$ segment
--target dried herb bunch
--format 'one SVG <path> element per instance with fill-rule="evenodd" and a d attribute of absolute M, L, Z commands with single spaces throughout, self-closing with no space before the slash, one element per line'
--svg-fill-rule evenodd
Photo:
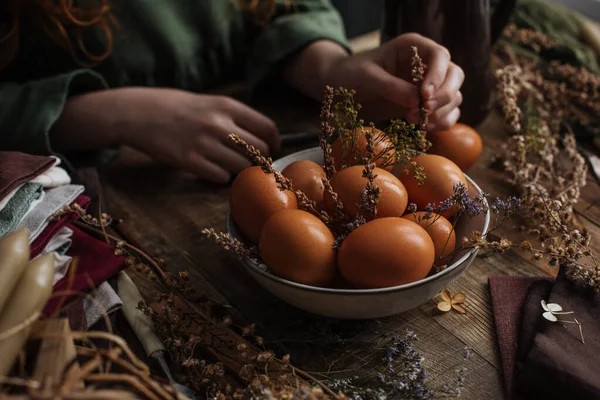
<path fill-rule="evenodd" d="M 348 400 L 416 399 L 453 398 L 460 398 L 466 378 L 467 367 L 460 366 L 455 369 L 455 380 L 447 383 L 440 387 L 434 387 L 430 382 L 424 358 L 417 348 L 418 337 L 413 331 L 407 330 L 404 335 L 394 333 L 390 334 L 385 334 L 380 343 L 370 343 L 371 351 L 378 350 L 379 360 L 384 365 L 372 366 L 376 371 L 375 380 L 370 382 L 366 385 L 358 385 L 359 377 L 339 378 L 326 381 L 330 387 L 336 390 L 342 390 Z M 465 347 L 463 362 L 471 357 L 472 353 L 471 348 Z"/>
<path fill-rule="evenodd" d="M 127 256 L 127 264 L 153 284 L 151 290 L 145 290 L 147 297 L 137 307 L 152 318 L 156 332 L 169 352 L 177 381 L 200 392 L 208 398 L 224 400 L 301 398 L 309 400 L 343 399 L 344 394 L 333 390 L 311 375 L 293 366 L 288 355 L 277 356 L 275 352 L 265 346 L 263 338 L 258 335 L 255 325 L 236 325 L 226 308 L 198 294 L 191 286 L 189 273 L 183 271 L 174 275 L 168 272 L 164 259 L 155 259 L 140 249 L 119 238 L 107 233 L 108 226 L 104 225 L 99 228 L 89 222 L 87 218 L 77 225 L 115 246 L 115 254 Z M 171 399 L 164 388 L 150 378 L 148 367 L 136 359 L 121 338 L 99 332 L 72 333 L 75 337 L 98 337 L 116 341 L 119 346 L 123 347 L 128 358 L 143 371 L 137 374 L 144 379 L 142 384 L 131 388 L 138 391 L 148 389 L 152 391 L 163 390 L 158 396 L 147 396 L 142 398 L 157 399 Z M 106 361 L 125 366 L 128 373 L 132 373 L 132 369 L 115 358 L 122 354 L 121 348 L 117 347 L 111 354 L 83 348 L 96 364 L 102 361 L 101 356 L 110 358 Z M 240 244 L 209 229 L 206 234 L 211 235 L 230 249 L 244 255 L 253 255 Z M 119 378 L 126 383 L 132 381 L 126 375 L 106 377 L 106 383 L 110 383 Z"/>
<path fill-rule="evenodd" d="M 317 210 L 316 204 L 307 197 L 302 191 L 293 189 L 292 182 L 279 171 L 275 170 L 272 166 L 272 159 L 262 156 L 259 150 L 253 146 L 247 143 L 237 135 L 231 133 L 228 137 L 234 144 L 243 149 L 252 160 L 255 166 L 260 166 L 263 171 L 268 174 L 273 174 L 274 178 L 277 183 L 280 190 L 287 190 L 291 191 L 296 195 L 300 209 L 307 211 L 321 219 L 324 223 L 329 224 L 329 217 L 326 212 Z M 224 234 L 220 234 L 222 239 L 226 238 L 228 235 Z M 209 237 L 217 238 L 217 236 L 209 235 Z"/>
<path fill-rule="evenodd" d="M 440 262 L 451 259 L 457 253 L 477 248 L 503 253 L 511 248 L 521 246 L 515 245 L 509 240 L 504 238 L 497 240 L 492 239 L 495 231 L 504 225 L 520 208 L 521 200 L 513 195 L 505 199 L 499 197 L 492 198 L 489 194 L 482 192 L 473 197 L 470 194 L 468 188 L 462 183 L 454 184 L 452 196 L 437 204 L 427 204 L 423 214 L 417 214 L 417 207 L 415 203 L 408 204 L 407 211 L 413 214 L 414 220 L 418 223 L 427 222 L 421 226 L 427 231 L 444 213 L 453 208 L 457 210 L 451 220 L 452 230 L 457 236 L 460 232 L 456 229 L 462 226 L 468 226 L 470 220 L 477 217 L 481 217 L 489 211 L 491 218 L 490 223 L 485 232 L 475 231 L 463 233 L 468 236 L 459 237 L 460 245 L 447 254 L 446 247 L 449 243 L 450 235 L 441 251 L 441 256 L 436 260 L 430 274 L 436 274 L 448 266 Z"/>
<path fill-rule="evenodd" d="M 351 161 L 353 165 L 364 165 L 368 163 L 365 152 L 365 147 L 361 145 L 361 137 L 365 136 L 367 130 L 373 130 L 373 126 L 358 118 L 361 105 L 354 101 L 355 91 L 342 88 L 334 89 L 328 86 L 325 91 L 321 116 L 321 130 L 320 143 L 325 155 L 325 165 L 328 178 L 335 172 L 331 156 L 331 145 L 338 139 L 341 143 L 341 158 L 340 162 L 343 168 L 349 166 L 347 162 Z M 371 161 L 376 163 L 378 167 L 385 168 L 394 165 L 403 165 L 408 164 L 417 150 L 426 151 L 431 145 L 426 139 L 423 131 L 401 119 L 394 119 L 379 133 L 373 134 L 373 153 Z"/>
<path fill-rule="evenodd" d="M 550 266 L 566 265 L 569 269 L 571 278 L 581 280 L 587 285 L 600 289 L 600 267 L 590 248 L 590 236 L 576 220 L 574 208 L 579 200 L 581 189 L 586 183 L 587 165 L 577 149 L 578 143 L 573 130 L 581 130 L 582 125 L 592 128 L 600 110 L 600 78 L 584 69 L 554 62 L 546 63 L 538 58 L 516 53 L 511 48 L 503 47 L 499 52 L 506 65 L 496 71 L 499 104 L 506 120 L 512 131 L 512 136 L 507 142 L 500 157 L 509 182 L 515 186 L 520 193 L 523 210 L 524 228 L 535 237 L 542 250 L 533 250 L 533 243 L 523 242 L 521 247 L 532 252 L 535 259 L 546 258 Z M 544 39 L 543 35 L 509 28 L 506 34 L 520 43 L 529 44 L 532 53 L 556 45 L 553 41 Z"/>
<path fill-rule="evenodd" d="M 578 138 L 587 139 L 594 137 L 600 137 L 600 76 L 581 66 L 576 66 L 557 60 L 553 53 L 559 53 L 564 46 L 542 33 L 524 29 L 518 29 L 513 25 L 509 25 L 505 30 L 502 38 L 495 50 L 504 66 L 513 65 L 520 67 L 520 77 L 518 85 L 526 87 L 527 95 L 535 97 L 536 103 L 535 108 L 550 124 L 554 132 L 558 133 L 555 125 L 564 131 L 570 126 Z M 545 114 L 549 114 L 553 117 L 548 119 Z"/>
<path fill-rule="evenodd" d="M 418 53 L 418 48 L 415 46 L 411 46 L 411 74 L 414 85 L 420 89 L 422 85 L 426 71 L 426 67 Z M 420 118 L 419 124 L 421 136 L 420 150 L 424 152 L 427 151 L 430 145 L 426 140 L 426 131 L 428 122 L 429 112 L 424 106 L 425 101 L 419 89 L 419 112 Z"/>

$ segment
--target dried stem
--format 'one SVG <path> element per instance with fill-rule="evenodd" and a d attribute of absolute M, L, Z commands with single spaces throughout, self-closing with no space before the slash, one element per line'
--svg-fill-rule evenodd
<path fill-rule="evenodd" d="M 249 251 L 245 246 L 245 245 L 238 240 L 225 233 L 217 233 L 214 229 L 210 228 L 211 229 L 204 229 L 200 232 L 208 238 L 213 240 L 220 246 L 225 250 L 232 251 L 242 258 L 256 259 L 256 256 Z"/>
<path fill-rule="evenodd" d="M 426 141 L 426 131 L 428 122 L 429 112 L 425 107 L 425 100 L 422 94 L 422 85 L 426 71 L 426 67 L 418 53 L 418 50 L 416 46 L 411 46 L 411 74 L 414 85 L 416 86 L 419 93 L 419 101 L 420 129 L 422 137 L 422 141 L 420 145 L 422 151 L 426 151 L 428 147 Z"/>
<path fill-rule="evenodd" d="M 348 221 L 349 218 L 347 214 L 344 209 L 344 206 L 337 193 L 333 189 L 330 183 L 327 179 L 323 179 L 323 182 L 326 192 L 330 195 L 335 206 L 335 211 L 334 222 L 337 224 L 342 224 Z"/>
<path fill-rule="evenodd" d="M 327 179 L 331 179 L 336 172 L 334 160 L 331 154 L 332 150 L 331 147 L 331 143 L 334 137 L 335 129 L 329 122 L 334 118 L 332 111 L 332 107 L 334 95 L 334 91 L 332 87 L 326 85 L 321 111 L 321 135 L 319 135 L 319 141 L 324 157 L 324 166 Z"/>
<path fill-rule="evenodd" d="M 373 125 L 368 128 L 364 129 L 367 143 L 366 150 L 366 162 L 362 176 L 368 180 L 368 181 L 362 195 L 360 206 L 361 211 L 366 212 L 370 218 L 375 218 L 377 211 L 377 204 L 379 200 L 381 191 L 379 187 L 373 182 L 377 176 L 374 172 L 375 164 L 373 161 L 374 153 L 374 134 L 375 128 Z"/>

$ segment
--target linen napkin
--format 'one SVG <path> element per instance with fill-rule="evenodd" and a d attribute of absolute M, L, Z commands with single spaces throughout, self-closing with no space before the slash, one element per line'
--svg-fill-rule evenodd
<path fill-rule="evenodd" d="M 4 208 L 0 212 L 0 238 L 1 238 L 19 227 L 27 213 L 33 208 L 38 205 L 37 199 L 42 199 L 43 193 L 43 189 L 41 184 L 33 183 L 28 182 L 20 187 Z"/>
<path fill-rule="evenodd" d="M 79 214 L 72 212 L 50 221 L 48 225 L 31 245 L 31 255 L 34 257 L 40 254 L 52 239 L 62 228 L 79 219 Z M 85 210 L 88 206 L 90 201 L 88 197 L 82 195 L 77 197 L 74 203 L 76 203 Z"/>
<path fill-rule="evenodd" d="M 54 285 L 54 293 L 68 290 L 76 292 L 87 292 L 96 287 L 126 267 L 126 257 L 122 256 L 116 256 L 114 253 L 114 247 L 85 233 L 76 226 L 71 224 L 69 227 L 73 231 L 72 244 L 67 254 L 77 261 L 72 283 L 70 283 L 70 273 Z M 74 294 L 66 294 L 59 296 L 53 296 L 46 305 L 43 313 L 45 316 L 52 314 L 61 303 L 66 304 L 78 295 Z"/>
<path fill-rule="evenodd" d="M 600 398 L 600 293 L 569 281 L 566 277 L 565 267 L 562 267 L 554 284 L 550 290 L 542 284 L 532 285 L 528 293 L 523 310 L 523 318 L 520 338 L 519 361 L 516 378 L 516 388 L 518 392 L 537 398 L 552 399 L 565 399 L 569 398 L 583 400 Z M 558 319 L 572 321 L 575 317 L 581 324 L 585 342 L 582 344 L 580 330 L 576 324 L 555 322 L 548 321 L 542 317 L 543 310 L 540 303 L 542 299 L 549 303 L 559 304 L 564 311 L 573 311 L 573 314 L 557 315 Z"/>
<path fill-rule="evenodd" d="M 31 180 L 45 172 L 58 162 L 56 157 L 51 157 L 31 155 L 19 152 L 0 152 L 0 202 L 22 184 Z"/>
<path fill-rule="evenodd" d="M 34 183 L 38 183 L 42 184 L 44 188 L 55 188 L 61 186 L 66 185 L 71 183 L 71 179 L 67 172 L 62 168 L 55 165 L 47 171 L 30 181 L 30 182 Z"/>
<path fill-rule="evenodd" d="M 95 289 L 90 292 L 94 300 L 92 300 L 87 297 L 83 298 L 83 308 L 85 315 L 86 324 L 85 328 L 89 330 L 91 326 L 95 325 L 99 320 L 103 318 L 105 314 L 110 314 L 122 308 L 123 303 L 115 291 L 108 282 L 103 282 Z"/>
<path fill-rule="evenodd" d="M 83 191 L 84 187 L 80 185 L 64 185 L 47 191 L 43 200 L 40 204 L 28 213 L 17 228 L 28 227 L 30 234 L 30 243 L 33 243 L 49 224 L 54 214 L 66 205 L 72 204 L 75 200 Z"/>
<path fill-rule="evenodd" d="M 71 183 L 71 178 L 65 170 L 56 166 L 61 161 L 57 160 L 56 164 L 47 171 L 28 182 L 31 183 L 38 183 L 42 185 L 44 189 L 48 189 L 53 188 Z M 0 210 L 4 209 L 8 203 L 26 182 L 24 182 L 14 189 L 0 201 Z"/>
<path fill-rule="evenodd" d="M 534 283 L 544 279 L 540 277 L 495 276 L 489 278 L 489 282 L 494 320 L 503 375 L 505 395 L 508 400 L 514 397 L 514 378 L 517 358 L 518 338 L 522 314 L 522 306 L 525 300 L 529 287 Z"/>
<path fill-rule="evenodd" d="M 72 242 L 71 237 L 72 239 L 73 231 L 66 226 L 65 226 L 58 230 L 57 232 L 48 242 L 41 253 L 41 254 L 45 254 L 53 251 L 59 254 L 65 254 Z"/>

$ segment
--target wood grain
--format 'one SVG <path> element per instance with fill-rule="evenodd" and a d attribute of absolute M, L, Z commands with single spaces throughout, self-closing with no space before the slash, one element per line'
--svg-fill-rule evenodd
<path fill-rule="evenodd" d="M 440 314 L 431 302 L 409 312 L 377 321 L 337 321 L 311 315 L 287 305 L 264 290 L 246 273 L 238 260 L 204 239 L 200 232 L 204 228 L 225 229 L 224 218 L 227 210 L 228 188 L 185 180 L 178 172 L 156 165 L 146 157 L 130 149 L 125 149 L 103 177 L 106 195 L 112 216 L 123 219 L 120 227 L 142 247 L 154 256 L 164 258 L 171 273 L 188 270 L 195 289 L 205 296 L 228 307 L 238 322 L 256 322 L 269 347 L 291 354 L 293 362 L 300 367 L 315 374 L 328 373 L 334 376 L 360 375 L 367 384 L 377 373 L 376 347 L 386 333 L 402 334 L 410 328 L 420 337 L 417 346 L 425 357 L 432 385 L 438 387 L 456 378 L 455 369 L 464 365 L 469 369 L 463 396 L 469 399 L 502 399 L 501 375 L 487 278 L 496 275 L 512 275 L 531 276 L 556 273 L 542 264 L 533 263 L 529 255 L 516 252 L 477 258 L 465 273 L 449 288 L 451 292 L 464 292 L 467 296 L 467 315 L 451 312 Z M 468 173 L 484 190 L 494 195 L 505 196 L 513 192 L 501 172 L 489 167 L 500 145 L 508 135 L 501 117 L 494 111 L 479 128 L 484 140 L 484 151 L 480 162 Z M 284 102 L 276 100 L 256 106 L 279 124 L 283 131 L 318 130 L 318 105 L 299 98 L 286 97 Z M 600 254 L 600 189 L 594 180 L 590 179 L 577 208 L 583 224 L 594 236 L 592 247 Z M 303 148 L 315 146 L 315 141 L 284 149 L 278 156 Z M 472 346 L 475 354 L 469 361 L 463 361 L 464 345 Z M 356 342 L 373 344 L 371 350 L 359 350 Z M 515 237 L 514 231 L 507 226 L 497 232 Z M 370 47 L 361 41 L 356 47 L 363 50 Z M 325 337 L 337 337 L 339 342 L 335 343 Z"/>

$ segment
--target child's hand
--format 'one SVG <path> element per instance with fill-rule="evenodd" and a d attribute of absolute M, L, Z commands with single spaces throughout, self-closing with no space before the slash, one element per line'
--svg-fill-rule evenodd
<path fill-rule="evenodd" d="M 460 106 L 462 102 L 461 86 L 464 80 L 464 74 L 461 68 L 451 62 L 448 50 L 429 39 L 417 34 L 404 34 L 369 52 L 350 57 L 339 65 L 338 75 L 349 82 L 357 82 L 360 86 L 357 90 L 357 98 L 365 104 L 365 108 L 371 112 L 386 113 L 388 119 L 400 107 L 406 110 L 408 122 L 415 123 L 419 122 L 418 94 L 411 77 L 411 46 L 417 46 L 419 54 L 427 68 L 420 94 L 426 101 L 425 106 L 430 112 L 428 130 L 445 130 L 454 125 L 460 116 Z"/>
<path fill-rule="evenodd" d="M 450 54 L 446 49 L 429 39 L 414 33 L 401 35 L 377 48 L 367 52 L 351 56 L 347 56 L 344 50 L 336 43 L 323 41 L 316 42 L 303 51 L 295 61 L 295 65 L 289 65 L 287 72 L 287 78 L 290 83 L 314 97 L 322 96 L 323 86 L 328 85 L 336 87 L 340 86 L 357 90 L 356 99 L 363 104 L 364 119 L 378 120 L 407 116 L 408 122 L 417 123 L 419 118 L 418 107 L 419 97 L 411 77 L 411 46 L 417 46 L 419 54 L 427 68 L 421 93 L 427 101 L 425 105 L 430 111 L 428 130 L 444 130 L 456 123 L 460 115 L 459 107 L 462 101 L 462 95 L 459 90 L 464 80 L 464 74 L 460 67 L 450 61 Z M 303 75 L 312 73 L 310 79 L 304 80 Z"/>
<path fill-rule="evenodd" d="M 124 88 L 87 94 L 70 100 L 59 120 L 53 136 L 54 144 L 67 151 L 121 145 L 128 145 L 145 153 L 157 161 L 183 170 L 208 181 L 226 184 L 232 176 L 252 164 L 243 152 L 228 140 L 228 135 L 232 132 L 267 155 L 280 147 L 280 138 L 275 122 L 240 102 L 228 97 L 196 94 L 179 90 L 148 88 Z M 86 125 L 86 136 L 80 131 L 68 134 L 72 127 Z"/>

